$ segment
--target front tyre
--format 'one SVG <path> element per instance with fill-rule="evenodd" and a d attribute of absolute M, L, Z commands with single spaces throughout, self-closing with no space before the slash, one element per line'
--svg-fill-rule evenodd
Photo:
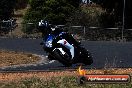
<path fill-rule="evenodd" d="M 54 56 L 56 59 L 57 60 L 65 66 L 68 67 L 72 65 L 71 62 L 70 58 L 68 57 L 64 57 L 64 55 L 62 55 L 60 51 L 57 49 L 53 51 L 54 55 Z"/>

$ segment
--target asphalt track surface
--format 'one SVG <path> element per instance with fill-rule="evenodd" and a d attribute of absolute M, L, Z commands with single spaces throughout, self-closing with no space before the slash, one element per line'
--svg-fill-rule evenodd
<path fill-rule="evenodd" d="M 128 67 L 132 67 L 132 42 L 124 42 L 100 41 L 81 41 L 85 48 L 89 50 L 92 54 L 93 55 L 94 63 L 93 64 L 89 66 L 84 66 L 87 68 L 109 68 L 113 67 L 115 68 L 119 68 L 123 67 L 124 68 Z M 40 55 L 45 55 L 47 54 L 43 51 L 42 46 L 39 45 L 42 40 L 43 39 L 32 39 L 16 38 L 17 39 L 9 38 L 0 38 L 0 49 L 10 50 L 15 51 L 23 52 L 27 52 Z M 21 71 L 38 70 L 54 70 L 54 69 L 58 70 L 71 69 L 71 66 L 70 68 L 66 68 L 60 63 L 56 61 L 52 61 L 52 62 L 45 63 L 45 62 L 40 64 L 34 65 L 24 66 L 10 67 L 0 68 L 0 71 Z M 77 66 L 73 65 L 72 68 L 77 68 Z"/>

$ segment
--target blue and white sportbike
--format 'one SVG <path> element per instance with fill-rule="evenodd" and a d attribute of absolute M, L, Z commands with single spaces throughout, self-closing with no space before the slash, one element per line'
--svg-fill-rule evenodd
<path fill-rule="evenodd" d="M 43 43 L 40 44 L 43 45 L 44 50 L 48 53 L 48 59 L 53 60 L 57 60 L 65 66 L 71 66 L 72 64 L 81 63 L 85 64 L 86 65 L 91 65 L 93 63 L 93 59 L 92 56 L 89 51 L 84 48 L 80 42 L 76 41 L 70 33 L 62 31 L 63 30 L 59 31 L 57 31 L 61 29 L 56 28 L 52 29 L 51 27 L 52 31 L 53 32 L 49 32 L 49 33 L 44 39 Z"/>

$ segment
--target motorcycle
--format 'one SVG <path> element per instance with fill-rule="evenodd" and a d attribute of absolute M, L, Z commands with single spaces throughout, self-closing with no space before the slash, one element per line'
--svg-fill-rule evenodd
<path fill-rule="evenodd" d="M 93 63 L 93 59 L 91 54 L 88 50 L 87 51 L 84 47 L 81 43 L 81 42 L 76 41 L 73 37 L 72 35 L 67 32 L 63 32 L 63 31 L 61 32 L 57 35 L 51 34 L 53 33 L 48 34 L 48 35 L 45 39 L 45 41 L 40 45 L 43 45 L 44 50 L 48 53 L 49 53 L 48 58 L 48 59 L 53 60 L 57 60 L 65 66 L 71 66 L 72 64 L 81 63 L 85 64 L 86 65 L 91 65 Z"/>

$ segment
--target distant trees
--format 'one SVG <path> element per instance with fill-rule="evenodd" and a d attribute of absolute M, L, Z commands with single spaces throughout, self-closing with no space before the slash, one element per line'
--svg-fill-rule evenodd
<path fill-rule="evenodd" d="M 94 2 L 102 6 L 107 12 L 108 15 L 109 13 L 109 16 L 113 14 L 113 16 L 111 16 L 115 19 L 113 21 L 116 23 L 121 25 L 122 24 L 123 10 L 124 4 L 124 0 L 91 0 Z M 125 0 L 126 4 L 125 2 L 125 28 L 132 28 L 132 21 L 131 23 L 132 19 L 132 0 Z"/>
<path fill-rule="evenodd" d="M 16 4 L 15 9 L 17 10 L 18 9 L 22 9 L 26 7 L 27 5 L 29 0 L 16 0 Z"/>
<path fill-rule="evenodd" d="M 14 11 L 16 0 L 0 0 L 0 17 L 1 21 L 3 19 L 8 19 L 12 17 Z"/>
<path fill-rule="evenodd" d="M 67 2 L 68 3 L 72 5 L 77 8 L 78 8 L 80 4 L 82 1 L 83 0 L 66 0 Z"/>
<path fill-rule="evenodd" d="M 66 19 L 70 16 L 70 14 L 74 12 L 75 9 L 79 7 L 80 1 L 81 0 L 29 0 L 30 7 L 27 12 L 24 18 L 26 22 L 27 21 L 28 21 L 32 22 L 37 21 L 41 19 L 44 19 L 49 21 L 54 24 L 64 24 L 66 23 Z"/>
<path fill-rule="evenodd" d="M 81 8 L 75 11 L 71 16 L 71 18 L 70 16 L 68 20 L 67 18 L 68 23 L 67 21 L 67 25 L 75 25 L 88 26 L 86 27 L 93 26 L 100 26 L 101 24 L 102 23 L 98 21 L 100 21 L 100 16 L 103 12 L 104 14 L 104 12 L 101 7 L 87 6 L 83 5 L 82 7 L 81 5 Z"/>

